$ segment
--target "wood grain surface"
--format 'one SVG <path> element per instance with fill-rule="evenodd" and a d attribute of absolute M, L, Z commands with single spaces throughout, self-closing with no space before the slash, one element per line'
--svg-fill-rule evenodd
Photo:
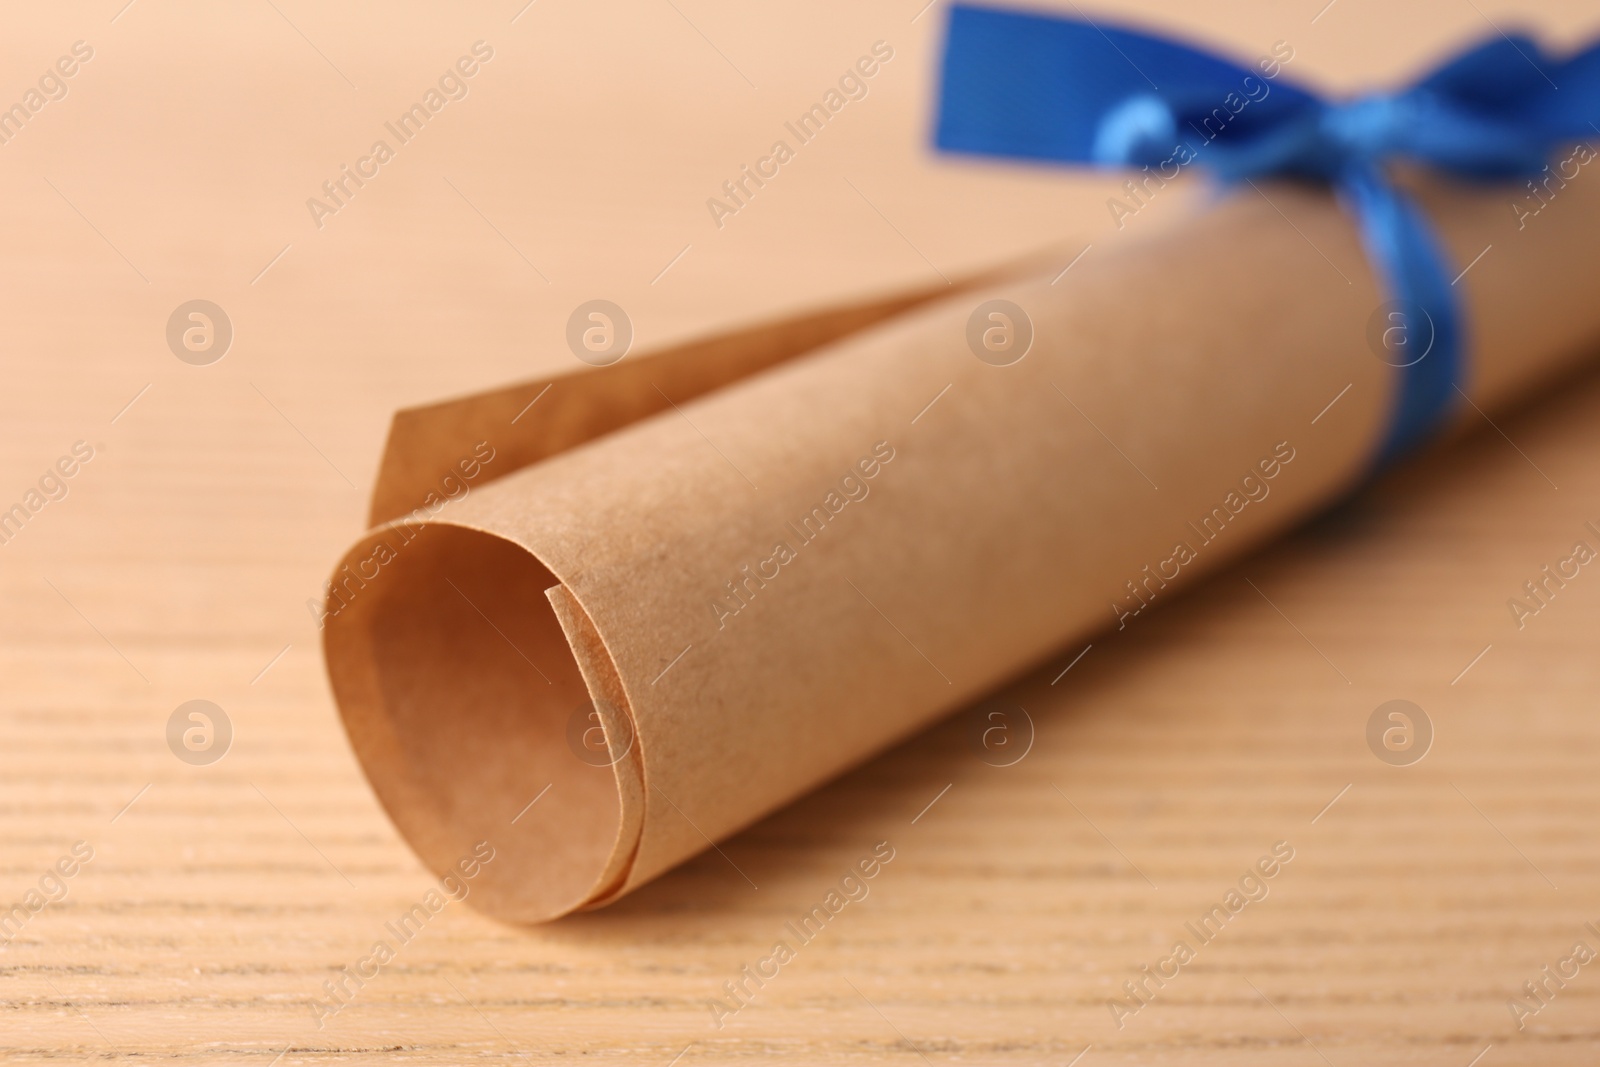
<path fill-rule="evenodd" d="M 0 104 L 21 98 L 80 39 L 95 53 L 0 151 L 0 510 L 25 500 L 62 458 L 90 451 L 0 553 L 0 909 L 0 1000 L 0 1060 L 195 1064 L 734 1063 L 774 1056 L 805 1063 L 1578 1065 L 1600 1056 L 1600 961 L 1579 966 L 1573 946 L 1600 951 L 1600 855 L 1596 855 L 1600 574 L 1588 564 L 1534 602 L 1524 590 L 1600 534 L 1600 375 L 1582 376 L 1418 459 L 1273 549 L 1057 659 L 995 698 L 1028 712 L 1032 746 L 1010 767 L 973 741 L 983 709 L 965 711 L 602 911 L 535 928 L 505 927 L 453 902 L 395 935 L 433 886 L 379 809 L 340 732 L 307 607 L 332 561 L 359 532 L 390 412 L 561 367 L 567 314 L 598 295 L 627 307 L 644 348 L 867 291 L 924 284 L 1054 240 L 1097 248 L 1180 218 L 1194 191 L 1165 193 L 1119 231 L 1105 216 L 1109 179 L 933 161 L 923 143 L 941 11 L 910 4 L 514 3 L 428 7 L 112 3 L 6 9 Z M 1570 42 L 1594 21 L 1579 5 L 1419 4 L 1342 4 L 1101 5 L 1253 55 L 1290 40 L 1299 77 L 1343 87 L 1391 79 L 1449 46 L 1520 20 Z M 879 39 L 896 49 L 861 99 L 719 229 L 704 203 Z M 481 39 L 495 57 L 319 229 L 305 204 Z M 179 361 L 164 336 L 172 310 L 197 297 L 223 306 L 235 331 L 226 357 L 204 367 Z M 234 734 L 225 758 L 192 766 L 168 748 L 168 719 L 195 698 L 221 706 Z M 1391 766 L 1368 745 L 1369 717 L 1395 698 L 1416 703 L 1434 735 L 1421 761 Z M 807 942 L 790 932 L 876 846 L 894 856 Z M 783 940 L 794 954 L 760 986 L 745 976 Z M 382 940 L 395 950 L 370 979 L 346 979 Z M 1179 940 L 1193 955 L 1158 985 L 1144 968 L 1165 969 Z M 1559 198 L 1529 225 L 1559 225 Z M 1226 910 L 1240 882 L 1257 900 Z"/>

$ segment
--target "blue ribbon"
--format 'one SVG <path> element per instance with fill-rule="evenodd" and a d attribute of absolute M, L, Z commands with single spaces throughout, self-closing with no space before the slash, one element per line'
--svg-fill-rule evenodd
<path fill-rule="evenodd" d="M 1262 177 L 1286 177 L 1327 183 L 1357 222 L 1364 247 L 1387 291 L 1403 308 L 1420 309 L 1432 324 L 1432 343 L 1425 356 L 1401 369 L 1392 418 L 1377 454 L 1382 464 L 1427 438 L 1451 413 L 1463 365 L 1464 325 L 1450 262 L 1421 211 L 1389 180 L 1385 166 L 1392 161 L 1416 163 L 1464 180 L 1501 181 L 1540 176 L 1558 142 L 1600 137 L 1600 45 L 1564 59 L 1552 57 L 1529 38 L 1498 36 L 1460 54 L 1408 88 L 1341 101 L 1326 100 L 1279 77 L 1281 65 L 1269 57 L 1252 69 L 1189 46 L 1130 30 L 1045 14 L 960 5 L 951 7 L 941 84 L 936 144 L 946 151 L 1120 168 L 1157 168 L 1186 156 L 1227 183 Z"/>

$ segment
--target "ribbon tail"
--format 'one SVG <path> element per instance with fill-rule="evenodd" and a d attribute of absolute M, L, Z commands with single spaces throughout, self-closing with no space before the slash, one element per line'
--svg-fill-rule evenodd
<path fill-rule="evenodd" d="M 1357 221 L 1363 244 L 1390 298 L 1370 337 L 1381 358 L 1397 367 L 1398 381 L 1389 427 L 1375 457 L 1378 466 L 1385 466 L 1432 436 L 1453 413 L 1464 372 L 1464 325 L 1460 301 L 1452 280 L 1450 261 L 1422 212 L 1374 168 L 1358 167 L 1348 170 L 1339 178 L 1338 191 Z"/>

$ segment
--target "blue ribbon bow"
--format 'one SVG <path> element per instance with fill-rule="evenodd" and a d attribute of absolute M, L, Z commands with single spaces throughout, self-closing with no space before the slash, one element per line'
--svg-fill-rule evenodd
<path fill-rule="evenodd" d="M 1448 259 L 1420 210 L 1388 180 L 1384 166 L 1391 161 L 1415 162 L 1463 179 L 1490 181 L 1539 176 L 1558 142 L 1600 135 L 1600 45 L 1565 59 L 1551 57 L 1528 37 L 1496 37 L 1459 55 L 1407 89 L 1332 102 L 1277 77 L 1281 64 L 1270 58 L 1250 69 L 1186 45 L 1133 31 L 1050 15 L 959 5 L 950 8 L 936 143 L 946 151 L 1123 168 L 1159 167 L 1185 157 L 1229 183 L 1276 175 L 1329 183 L 1357 221 L 1364 246 L 1390 296 L 1431 319 L 1433 338 L 1426 356 L 1402 368 L 1393 414 L 1377 457 L 1385 463 L 1430 435 L 1449 415 L 1462 364 L 1463 322 Z"/>

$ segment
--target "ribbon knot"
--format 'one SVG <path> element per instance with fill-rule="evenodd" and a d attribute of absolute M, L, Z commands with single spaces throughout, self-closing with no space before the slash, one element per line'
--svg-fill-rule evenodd
<path fill-rule="evenodd" d="M 1334 159 L 1354 159 L 1375 163 L 1403 152 L 1409 143 L 1408 132 L 1416 127 L 1419 117 L 1415 98 L 1407 95 L 1370 94 L 1350 101 L 1325 106 L 1319 115 L 1318 132 L 1326 140 L 1327 154 Z"/>
<path fill-rule="evenodd" d="M 1251 68 L 1190 46 L 1131 30 L 1049 15 L 960 5 L 950 8 L 936 143 L 946 151 L 1121 168 L 1159 168 L 1163 179 L 1192 163 L 1228 183 L 1266 177 L 1305 179 L 1330 185 L 1357 223 L 1364 248 L 1408 336 L 1421 339 L 1404 359 L 1391 360 L 1400 375 L 1389 426 L 1377 452 L 1384 463 L 1430 436 L 1452 413 L 1463 367 L 1465 329 L 1451 263 L 1421 211 L 1388 177 L 1389 163 L 1406 161 L 1469 182 L 1526 179 L 1539 175 L 1560 143 L 1600 136 L 1600 45 L 1564 58 L 1552 58 L 1528 37 L 1496 37 L 1450 59 L 1410 87 L 1338 101 L 1325 99 L 1281 76 L 1294 51 L 1282 42 Z"/>

